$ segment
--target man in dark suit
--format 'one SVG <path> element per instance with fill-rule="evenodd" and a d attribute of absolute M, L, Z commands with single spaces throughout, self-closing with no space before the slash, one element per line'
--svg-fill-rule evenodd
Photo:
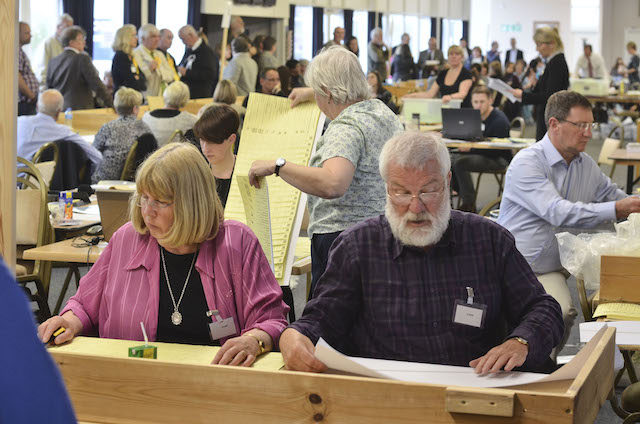
<path fill-rule="evenodd" d="M 71 26 L 62 32 L 61 41 L 64 48 L 62 53 L 50 60 L 47 71 L 47 87 L 56 89 L 61 92 L 64 97 L 63 111 L 69 108 L 73 110 L 95 108 L 93 92 L 100 99 L 106 107 L 112 107 L 113 103 L 111 97 L 99 76 L 97 70 L 93 65 L 91 58 L 84 51 L 86 40 L 86 32 L 80 26 Z"/>
<path fill-rule="evenodd" d="M 511 49 L 507 50 L 505 57 L 505 68 L 507 63 L 513 63 L 515 64 L 520 59 L 524 60 L 523 57 L 523 51 L 516 48 L 516 39 L 512 37 L 510 41 L 511 45 Z"/>
<path fill-rule="evenodd" d="M 178 68 L 182 81 L 189 86 L 191 99 L 211 97 L 216 86 L 219 76 L 219 61 L 217 56 L 201 38 L 197 34 L 193 26 L 187 25 L 180 29 L 178 35 L 187 48 Z"/>
<path fill-rule="evenodd" d="M 174 57 L 169 53 L 168 49 L 171 47 L 174 35 L 170 30 L 165 28 L 160 30 L 160 41 L 157 49 L 164 53 L 168 63 L 170 67 L 174 73 L 176 80 L 180 80 L 175 61 Z"/>
<path fill-rule="evenodd" d="M 435 37 L 431 37 L 428 41 L 429 49 L 421 52 L 416 64 L 419 70 L 420 78 L 427 78 L 436 75 L 441 70 L 442 70 L 445 64 L 445 59 L 442 51 L 437 48 L 437 41 Z M 438 61 L 439 65 L 427 65 L 427 61 Z"/>

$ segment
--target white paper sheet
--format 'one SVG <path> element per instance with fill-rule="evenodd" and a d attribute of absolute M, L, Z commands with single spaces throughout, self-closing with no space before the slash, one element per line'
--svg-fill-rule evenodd
<path fill-rule="evenodd" d="M 488 85 L 487 83 L 488 88 L 492 89 L 497 91 L 503 95 L 509 100 L 514 103 L 521 101 L 518 99 L 511 93 L 512 87 L 503 81 L 495 78 L 488 78 Z"/>
<path fill-rule="evenodd" d="M 334 349 L 321 338 L 316 345 L 315 357 L 330 368 L 334 370 L 376 378 L 384 378 L 402 381 L 453 386 L 491 388 L 574 379 L 578 375 L 600 339 L 604 333 L 607 326 L 603 326 L 571 361 L 550 375 L 538 373 L 520 372 L 504 372 L 482 376 L 476 374 L 473 368 L 445 365 L 353 357 L 346 356 Z"/>

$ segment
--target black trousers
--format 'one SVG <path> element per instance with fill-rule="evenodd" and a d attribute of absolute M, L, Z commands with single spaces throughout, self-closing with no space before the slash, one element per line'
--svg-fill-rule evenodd
<path fill-rule="evenodd" d="M 30 102 L 19 102 L 18 105 L 18 116 L 27 115 L 35 115 L 36 113 L 36 103 Z"/>
<path fill-rule="evenodd" d="M 312 281 L 309 295 L 309 299 L 313 298 L 315 288 L 318 281 L 326 269 L 330 249 L 333 242 L 339 235 L 341 231 L 338 232 L 321 234 L 313 234 L 311 241 L 312 275 Z"/>

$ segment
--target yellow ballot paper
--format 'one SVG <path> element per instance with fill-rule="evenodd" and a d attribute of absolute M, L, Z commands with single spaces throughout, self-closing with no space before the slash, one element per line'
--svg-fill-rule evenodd
<path fill-rule="evenodd" d="M 247 176 L 252 163 L 256 160 L 275 160 L 280 157 L 285 158 L 287 162 L 302 165 L 308 165 L 317 139 L 320 135 L 324 121 L 324 117 L 315 103 L 310 102 L 291 108 L 289 99 L 276 96 L 251 93 L 245 118 L 231 186 L 225 209 L 225 218 L 249 224 L 238 181 L 239 177 Z M 288 285 L 295 254 L 307 196 L 278 177 L 272 175 L 263 179 L 268 185 L 268 206 L 271 225 L 271 236 L 274 274 L 280 285 Z M 305 246 L 306 255 L 308 257 L 309 249 Z"/>
<path fill-rule="evenodd" d="M 246 224 L 250 227 L 257 237 L 266 256 L 271 266 L 272 270 L 274 269 L 274 261 L 272 245 L 272 237 L 269 198 L 268 185 L 266 180 L 262 181 L 259 188 L 255 188 L 249 184 L 249 177 L 246 175 L 239 175 L 236 180 L 238 184 L 244 207 L 246 218 Z"/>
<path fill-rule="evenodd" d="M 628 303 L 605 303 L 598 305 L 593 315 L 595 317 L 605 317 L 609 319 L 616 320 L 640 321 L 640 305 Z"/>

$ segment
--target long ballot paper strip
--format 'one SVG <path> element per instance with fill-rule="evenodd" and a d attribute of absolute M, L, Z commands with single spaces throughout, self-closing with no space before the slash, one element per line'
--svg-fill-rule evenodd
<path fill-rule="evenodd" d="M 305 103 L 292 108 L 288 99 L 277 96 L 250 93 L 247 112 L 244 120 L 243 129 L 228 199 L 225 209 L 225 218 L 237 220 L 246 224 L 247 220 L 237 180 L 239 176 L 246 176 L 254 160 L 274 160 L 280 157 L 286 158 L 287 162 L 303 165 L 308 164 L 317 139 L 320 135 L 324 118 L 315 103 Z M 281 285 L 288 285 L 298 236 L 304 211 L 305 194 L 272 174 L 266 180 L 269 187 L 269 201 L 272 237 L 273 266 L 275 276 Z"/>
<path fill-rule="evenodd" d="M 256 235 L 267 258 L 273 271 L 274 267 L 274 259 L 272 245 L 272 237 L 268 186 L 266 180 L 261 183 L 260 188 L 256 188 L 250 185 L 248 175 L 238 175 L 236 180 L 238 184 L 243 203 L 247 224 Z"/>
<path fill-rule="evenodd" d="M 546 374 L 510 371 L 481 376 L 475 373 L 474 368 L 456 366 L 353 357 L 346 356 L 334 349 L 321 338 L 316 345 L 315 357 L 332 370 L 376 378 L 383 378 L 409 382 L 444 385 L 487 388 L 506 387 L 535 383 L 540 383 L 575 379 L 600 340 L 606 329 L 606 324 L 594 336 L 580 351 L 572 360 L 551 374 Z"/>

